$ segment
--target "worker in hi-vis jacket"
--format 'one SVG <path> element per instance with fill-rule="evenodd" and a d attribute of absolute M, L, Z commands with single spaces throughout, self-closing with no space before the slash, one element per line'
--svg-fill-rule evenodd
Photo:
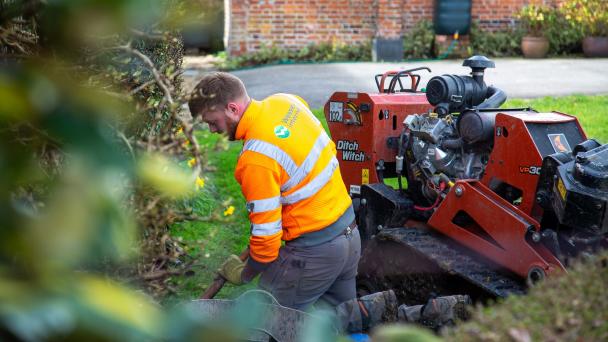
<path fill-rule="evenodd" d="M 232 254 L 221 266 L 219 273 L 233 284 L 247 283 L 260 273 L 259 287 L 271 293 L 281 305 L 305 311 L 314 304 L 321 302 L 335 307 L 344 330 L 355 331 L 367 328 L 383 319 L 392 320 L 384 313 L 391 311 L 402 320 L 418 320 L 420 315 L 409 313 L 404 305 L 398 309 L 394 291 L 385 291 L 357 299 L 355 281 L 361 250 L 360 238 L 350 197 L 343 182 L 336 157 L 336 147 L 302 98 L 288 94 L 274 94 L 260 101 L 250 98 L 241 80 L 229 73 L 215 72 L 205 75 L 192 92 L 189 107 L 193 117 L 199 117 L 207 123 L 211 132 L 227 134 L 230 140 L 244 140 L 244 145 L 236 166 L 235 175 L 244 195 L 251 225 L 249 245 L 250 256 L 245 263 Z M 454 304 L 468 300 L 460 295 L 460 300 L 447 301 L 450 311 Z M 422 312 L 423 305 L 415 310 Z"/>

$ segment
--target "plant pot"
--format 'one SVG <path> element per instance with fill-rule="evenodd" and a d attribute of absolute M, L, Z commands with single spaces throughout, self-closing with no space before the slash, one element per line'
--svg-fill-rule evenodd
<path fill-rule="evenodd" d="M 583 40 L 583 52 L 586 57 L 608 57 L 608 37 L 603 37 L 594 36 L 590 37 L 585 37 Z"/>
<path fill-rule="evenodd" d="M 524 36 L 521 43 L 521 47 L 524 57 L 529 58 L 545 58 L 549 49 L 549 42 L 547 38 L 543 37 L 528 36 Z"/>

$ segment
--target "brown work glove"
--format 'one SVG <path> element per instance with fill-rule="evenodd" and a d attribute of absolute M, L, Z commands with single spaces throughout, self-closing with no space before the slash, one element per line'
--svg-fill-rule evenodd
<path fill-rule="evenodd" d="M 241 277 L 245 264 L 244 262 L 240 260 L 238 256 L 231 254 L 224 262 L 220 267 L 219 271 L 217 272 L 229 282 L 236 285 L 239 285 L 243 284 Z"/>

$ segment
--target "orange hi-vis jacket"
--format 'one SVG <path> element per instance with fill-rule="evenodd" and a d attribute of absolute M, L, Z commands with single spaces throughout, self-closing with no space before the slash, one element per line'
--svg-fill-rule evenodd
<path fill-rule="evenodd" d="M 286 94 L 275 94 L 261 101 L 252 100 L 239 122 L 235 137 L 244 140 L 244 145 L 235 170 L 235 178 L 240 184 L 247 203 L 251 224 L 250 255 L 256 262 L 269 263 L 276 259 L 282 240 L 288 241 L 296 238 L 303 234 L 320 230 L 334 223 L 352 204 L 339 171 L 335 145 L 328 136 L 321 124 L 301 98 Z"/>

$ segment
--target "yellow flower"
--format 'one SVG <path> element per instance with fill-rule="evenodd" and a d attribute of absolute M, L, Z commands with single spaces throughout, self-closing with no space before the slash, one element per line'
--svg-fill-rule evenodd
<path fill-rule="evenodd" d="M 183 132 L 183 127 L 179 127 L 177 131 L 176 130 L 176 134 L 182 134 Z"/>
<path fill-rule="evenodd" d="M 235 209 L 234 206 L 230 206 L 224 211 L 223 215 L 225 216 L 229 216 L 233 214 Z"/>
<path fill-rule="evenodd" d="M 197 176 L 195 183 L 197 191 L 203 188 L 205 183 L 204 179 L 199 176 Z"/>
<path fill-rule="evenodd" d="M 182 147 L 186 148 L 190 145 L 190 141 L 189 140 L 185 140 L 185 141 L 182 145 Z"/>
<path fill-rule="evenodd" d="M 194 158 L 190 158 L 192 159 L 188 160 L 188 166 L 192 168 L 196 163 L 196 159 Z"/>

